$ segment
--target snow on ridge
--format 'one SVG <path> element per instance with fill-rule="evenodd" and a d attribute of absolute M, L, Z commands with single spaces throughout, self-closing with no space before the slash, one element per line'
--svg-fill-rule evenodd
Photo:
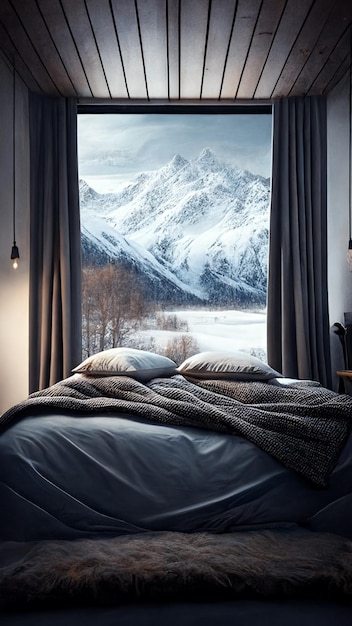
<path fill-rule="evenodd" d="M 174 283 L 180 289 L 193 294 L 200 298 L 202 297 L 202 293 L 178 279 L 174 275 L 166 265 L 159 263 L 157 259 L 147 250 L 136 242 L 129 240 L 113 228 L 103 219 L 91 212 L 88 213 L 81 229 L 83 235 L 96 245 L 95 246 L 112 259 L 123 257 L 135 262 L 141 269 L 144 264 L 144 270 L 146 274 L 150 274 L 151 270 L 165 279 Z"/>
<path fill-rule="evenodd" d="M 177 154 L 164 166 L 152 172 L 143 172 L 136 177 L 119 193 L 99 194 L 93 190 L 83 181 L 80 186 L 81 193 L 82 225 L 86 223 L 91 212 L 98 214 L 112 230 L 121 234 L 132 245 L 137 246 L 140 254 L 143 247 L 161 267 L 168 267 L 173 279 L 191 286 L 195 293 L 202 293 L 206 300 L 212 278 L 219 282 L 222 271 L 224 289 L 232 282 L 237 283 L 240 289 L 247 287 L 249 295 L 257 291 L 259 300 L 266 288 L 270 188 L 268 180 L 222 162 L 210 148 L 204 148 L 195 160 L 188 160 Z M 204 280 L 206 266 L 213 267 L 217 276 L 208 274 Z"/>

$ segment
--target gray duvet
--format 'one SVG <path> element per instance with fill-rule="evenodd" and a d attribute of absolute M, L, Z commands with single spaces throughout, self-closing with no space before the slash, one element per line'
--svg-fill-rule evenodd
<path fill-rule="evenodd" d="M 131 413 L 115 411 L 76 412 L 70 416 L 54 408 L 39 415 L 34 406 L 0 436 L 0 500 L 2 504 L 0 535 L 1 540 L 28 541 L 44 539 L 107 536 L 155 530 L 171 530 L 185 532 L 207 531 L 222 532 L 241 527 L 255 528 L 292 524 L 304 524 L 315 529 L 340 533 L 352 538 L 352 438 L 348 438 L 331 473 L 328 487 L 318 488 L 243 436 L 212 431 L 206 428 L 157 423 Z"/>

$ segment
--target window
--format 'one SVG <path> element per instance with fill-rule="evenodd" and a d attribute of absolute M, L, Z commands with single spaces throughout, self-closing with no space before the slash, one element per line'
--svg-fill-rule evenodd
<path fill-rule="evenodd" d="M 225 348 L 242 349 L 266 360 L 266 298 L 271 162 L 271 109 L 265 106 L 259 113 L 246 110 L 221 107 L 211 111 L 180 111 L 180 107 L 174 112 L 78 113 L 78 132 L 83 272 L 83 354 L 87 356 L 102 349 L 126 345 L 165 354 L 178 362 L 196 352 Z"/>

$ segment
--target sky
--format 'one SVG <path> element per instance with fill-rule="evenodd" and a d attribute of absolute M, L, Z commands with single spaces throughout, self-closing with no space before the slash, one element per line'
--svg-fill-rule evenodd
<path fill-rule="evenodd" d="M 78 114 L 78 140 L 79 174 L 91 187 L 100 193 L 106 193 L 117 191 L 140 173 L 157 169 L 165 165 L 177 154 L 187 159 L 195 159 L 205 147 L 210 148 L 221 159 L 265 177 L 269 177 L 271 172 L 271 150 L 272 122 L 271 115 L 225 114 L 175 114 L 140 113 L 136 114 Z"/>

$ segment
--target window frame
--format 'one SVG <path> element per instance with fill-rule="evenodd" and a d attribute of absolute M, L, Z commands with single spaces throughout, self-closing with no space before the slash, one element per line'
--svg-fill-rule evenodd
<path fill-rule="evenodd" d="M 186 103 L 182 102 L 172 103 L 143 102 L 139 103 L 114 103 L 103 101 L 105 102 L 78 102 L 77 107 L 77 115 L 91 114 L 108 115 L 121 115 L 146 114 L 173 115 L 171 114 L 200 115 L 270 115 L 273 120 L 273 103 L 237 103 L 231 102 L 225 103 Z"/>

